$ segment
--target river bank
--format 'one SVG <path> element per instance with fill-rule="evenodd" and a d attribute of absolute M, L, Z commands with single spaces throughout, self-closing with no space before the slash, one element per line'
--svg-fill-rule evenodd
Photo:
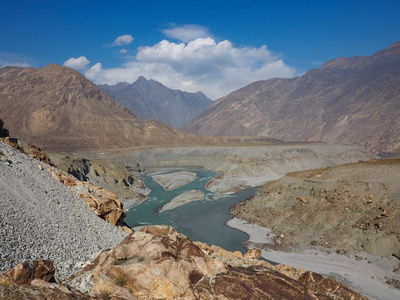
<path fill-rule="evenodd" d="M 245 246 L 249 249 L 257 247 L 262 249 L 262 257 L 270 261 L 304 269 L 313 271 L 338 280 L 344 283 L 352 289 L 372 299 L 381 300 L 396 300 L 400 299 L 400 290 L 394 288 L 385 283 L 388 278 L 394 278 L 400 281 L 400 276 L 398 272 L 393 271 L 398 267 L 397 262 L 371 255 L 364 254 L 360 254 L 361 260 L 357 260 L 354 253 L 350 257 L 316 250 L 302 253 L 291 253 L 272 250 L 268 248 L 272 243 L 274 236 L 269 229 L 235 218 L 227 222 L 228 226 L 239 230 L 248 234 L 249 239 Z"/>

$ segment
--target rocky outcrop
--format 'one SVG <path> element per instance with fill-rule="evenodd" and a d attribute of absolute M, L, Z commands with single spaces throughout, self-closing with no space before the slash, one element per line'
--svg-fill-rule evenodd
<path fill-rule="evenodd" d="M 329 168 L 291 173 L 276 181 L 262 187 L 254 198 L 233 207 L 230 212 L 236 217 L 271 229 L 277 237 L 281 236 L 285 237 L 274 244 L 276 248 L 287 250 L 298 250 L 328 248 L 340 254 L 365 252 L 389 258 L 393 256 L 400 257 L 400 230 L 398 223 L 400 216 L 400 159 L 390 159 L 356 163 Z"/>
<path fill-rule="evenodd" d="M 95 214 L 113 225 L 117 225 L 118 223 L 122 223 L 122 220 L 125 215 L 125 211 L 123 209 L 123 205 L 116 195 L 111 192 L 96 186 L 88 182 L 84 182 L 77 179 L 71 175 L 56 169 L 48 169 L 54 179 L 72 189 L 77 193 Z"/>
<path fill-rule="evenodd" d="M 39 279 L 48 282 L 55 282 L 54 276 L 55 272 L 55 268 L 51 260 L 34 260 L 32 266 L 27 262 L 21 263 L 14 267 L 14 269 L 0 274 L 0 279 L 3 283 L 3 285 L 6 283 L 15 285 L 19 285 L 30 284 L 34 280 Z"/>
<path fill-rule="evenodd" d="M 49 157 L 44 153 L 42 149 L 36 146 L 22 141 L 18 139 L 7 137 L 0 138 L 0 142 L 2 142 L 8 145 L 21 152 L 26 154 L 31 157 L 35 159 L 43 162 L 48 165 L 53 166 L 53 165 Z"/>
<path fill-rule="evenodd" d="M 250 135 L 267 136 L 286 141 L 322 141 L 337 144 L 355 144 L 377 153 L 390 152 L 400 152 L 400 125 L 398 121 L 400 117 L 399 97 L 400 93 L 400 41 L 391 46 L 368 57 L 336 58 L 324 64 L 318 69 L 313 69 L 298 77 L 290 79 L 277 78 L 253 83 L 216 101 L 194 121 L 183 129 L 188 132 L 209 135 Z"/>
<path fill-rule="evenodd" d="M 1 273 L 0 274 L 0 299 L 13 299 L 36 300 L 44 299 L 75 300 L 79 300 L 90 299 L 90 297 L 80 292 L 60 284 L 55 283 L 54 278 L 55 269 L 51 260 L 34 260 L 32 267 L 29 263 L 25 262 L 18 264 L 13 270 Z"/>
<path fill-rule="evenodd" d="M 76 155 L 66 155 L 59 153 L 47 153 L 57 168 L 72 175 L 76 178 L 82 181 L 87 181 L 94 185 L 110 191 L 118 196 L 123 201 L 132 206 L 137 205 L 145 201 L 150 191 L 144 184 L 140 177 L 144 169 L 138 163 L 131 161 L 124 163 L 113 162 L 104 158 L 83 158 Z"/>
<path fill-rule="evenodd" d="M 166 87 L 159 82 L 152 80 L 147 80 L 141 76 L 133 84 L 120 83 L 112 86 L 105 84 L 98 86 L 105 92 L 119 103 L 134 112 L 139 118 L 167 123 L 178 129 L 184 127 L 192 121 L 212 103 L 202 92 L 190 93 L 178 90 L 173 90 Z"/>
<path fill-rule="evenodd" d="M 112 250 L 106 251 L 99 255 L 93 264 L 71 278 L 68 284 L 79 287 L 84 282 L 89 280 L 86 285 L 94 287 L 89 292 L 93 295 L 99 295 L 105 293 L 117 299 L 365 299 L 335 280 L 325 279 L 320 275 L 280 265 L 275 267 L 266 262 L 257 259 L 260 255 L 259 250 L 253 250 L 244 256 L 239 252 L 230 252 L 215 246 L 210 247 L 204 243 L 192 242 L 185 236 L 176 232 L 173 228 L 166 226 L 148 226 L 138 232 L 134 232 Z M 285 275 L 278 270 L 285 268 Z"/>

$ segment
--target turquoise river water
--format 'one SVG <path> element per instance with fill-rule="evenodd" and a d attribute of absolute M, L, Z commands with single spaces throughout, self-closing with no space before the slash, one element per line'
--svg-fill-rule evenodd
<path fill-rule="evenodd" d="M 231 219 L 229 212 L 229 207 L 234 204 L 244 200 L 256 193 L 256 188 L 248 189 L 238 193 L 215 200 L 211 197 L 215 194 L 205 189 L 206 183 L 212 178 L 218 175 L 210 171 L 200 170 L 185 170 L 197 173 L 197 179 L 194 181 L 180 188 L 166 192 L 162 187 L 152 180 L 151 176 L 145 176 L 145 185 L 152 190 L 146 201 L 140 205 L 130 209 L 124 220 L 130 227 L 145 225 L 169 225 L 174 227 L 178 231 L 188 236 L 191 240 L 204 242 L 210 245 L 216 245 L 224 248 L 230 251 L 240 251 L 244 253 L 247 251 L 241 244 L 249 238 L 247 234 L 227 226 L 226 222 Z M 206 193 L 204 200 L 193 202 L 171 210 L 158 213 L 158 210 L 165 204 L 181 193 L 198 188 Z"/>

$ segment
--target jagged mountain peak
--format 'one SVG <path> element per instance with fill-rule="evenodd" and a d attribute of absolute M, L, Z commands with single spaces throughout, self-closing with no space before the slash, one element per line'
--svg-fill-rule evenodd
<path fill-rule="evenodd" d="M 143 119 L 154 120 L 169 124 L 176 128 L 181 128 L 192 121 L 212 103 L 202 92 L 190 93 L 179 90 L 170 89 L 161 83 L 152 79 L 148 80 L 141 75 L 137 80 L 128 86 L 107 86 L 101 85 L 100 88 L 122 105 L 133 111 L 138 116 Z"/>

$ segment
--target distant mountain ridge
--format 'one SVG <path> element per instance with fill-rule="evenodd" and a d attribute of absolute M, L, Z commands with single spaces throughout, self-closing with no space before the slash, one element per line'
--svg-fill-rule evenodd
<path fill-rule="evenodd" d="M 218 141 L 221 139 L 199 137 L 181 132 L 168 125 L 153 121 L 147 121 L 137 118 L 134 113 L 117 103 L 81 74 L 75 70 L 61 66 L 52 64 L 39 68 L 4 67 L 0 69 L 0 118 L 4 121 L 12 136 L 20 138 L 47 149 L 61 151 L 89 150 L 143 146 L 169 146 L 191 144 L 205 144 Z"/>
<path fill-rule="evenodd" d="M 255 82 L 216 101 L 194 121 L 183 129 L 187 132 L 212 135 L 250 135 L 267 136 L 287 141 L 321 141 L 342 144 L 356 144 L 376 153 L 400 152 L 400 41 L 369 57 L 358 56 L 349 58 L 340 57 L 327 62 L 318 69 L 313 69 L 301 76 L 290 79 L 282 79 L 278 78 Z"/>
<path fill-rule="evenodd" d="M 212 101 L 205 96 L 202 92 L 191 93 L 170 89 L 159 82 L 152 80 L 148 80 L 141 76 L 133 84 L 123 83 L 119 83 L 115 85 L 111 85 L 103 84 L 98 87 L 119 103 L 133 112 L 140 118 L 148 120 L 155 120 L 160 122 L 167 123 L 178 129 L 184 127 L 192 121 L 202 112 L 212 104 Z"/>

